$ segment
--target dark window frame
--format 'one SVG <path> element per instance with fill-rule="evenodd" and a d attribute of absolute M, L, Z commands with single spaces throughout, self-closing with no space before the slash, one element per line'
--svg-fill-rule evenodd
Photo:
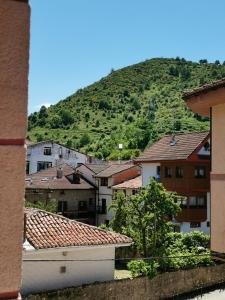
<path fill-rule="evenodd" d="M 176 166 L 176 171 L 175 169 L 176 177 L 177 178 L 183 178 L 184 176 L 184 169 L 182 167 L 178 166 Z"/>
<path fill-rule="evenodd" d="M 194 173 L 194 177 L 198 179 L 205 178 L 206 178 L 206 166 L 195 166 Z M 202 175 L 200 174 L 200 170 L 204 170 L 204 174 Z"/>
<path fill-rule="evenodd" d="M 165 166 L 164 169 L 164 174 L 165 178 L 172 178 L 173 172 L 172 171 L 172 167 L 169 167 Z"/>
<path fill-rule="evenodd" d="M 38 161 L 37 164 L 37 172 L 42 171 L 40 170 L 45 170 L 51 167 L 52 167 L 52 162 L 44 161 Z M 40 166 L 42 163 L 44 167 L 40 167 Z"/>
<path fill-rule="evenodd" d="M 106 177 L 101 177 L 100 180 L 100 185 L 103 186 L 107 186 L 108 188 L 108 178 Z"/>
<path fill-rule="evenodd" d="M 44 147 L 43 151 L 43 155 L 47 156 L 51 156 L 52 154 L 52 147 Z"/>

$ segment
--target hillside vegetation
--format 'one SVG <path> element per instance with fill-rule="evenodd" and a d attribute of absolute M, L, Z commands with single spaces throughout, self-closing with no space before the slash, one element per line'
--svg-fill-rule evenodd
<path fill-rule="evenodd" d="M 110 74 L 97 82 L 79 91 L 47 109 L 44 107 L 29 116 L 29 137 L 34 141 L 53 139 L 72 148 L 95 155 L 100 158 L 118 159 L 118 157 L 126 159 L 137 156 L 139 152 L 165 134 L 170 134 L 174 132 L 185 132 L 206 130 L 210 127 L 208 119 L 197 116 L 187 109 L 181 97 L 183 91 L 225 77 L 225 64 L 221 65 L 218 60 L 213 64 L 203 60 L 197 63 L 178 58 L 174 59 L 155 58 L 116 71 L 112 70 Z M 123 143 L 124 147 L 122 151 L 118 150 L 118 143 Z"/>

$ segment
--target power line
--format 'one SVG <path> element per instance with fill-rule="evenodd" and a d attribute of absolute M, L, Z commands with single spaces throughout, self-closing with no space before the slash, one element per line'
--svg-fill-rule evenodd
<path fill-rule="evenodd" d="M 107 259 L 67 259 L 69 260 L 63 259 L 40 259 L 23 259 L 24 262 L 91 262 L 112 261 L 131 260 L 135 260 L 139 261 L 144 260 L 152 260 L 157 259 L 155 260 L 164 259 L 175 259 L 184 258 L 203 257 L 207 257 L 211 256 L 211 253 L 208 253 L 204 254 L 197 254 L 189 255 L 171 256 L 153 256 L 142 258 L 144 257 L 132 258 L 125 258 Z"/>

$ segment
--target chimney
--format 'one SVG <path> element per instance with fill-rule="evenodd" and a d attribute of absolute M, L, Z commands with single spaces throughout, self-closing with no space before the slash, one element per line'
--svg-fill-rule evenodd
<path fill-rule="evenodd" d="M 61 168 L 57 169 L 57 173 L 56 177 L 59 179 L 61 179 L 63 176 L 63 169 L 60 167 Z"/>

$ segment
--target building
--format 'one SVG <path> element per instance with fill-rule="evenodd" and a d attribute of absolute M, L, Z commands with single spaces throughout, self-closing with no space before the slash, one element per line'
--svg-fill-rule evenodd
<path fill-rule="evenodd" d="M 26 190 L 25 199 L 32 203 L 36 203 L 40 201 L 46 204 L 56 202 L 59 213 L 69 218 L 78 220 L 92 225 L 96 224 L 96 197 L 97 187 L 94 183 L 90 181 L 80 173 L 75 171 L 72 167 L 65 163 L 57 167 L 51 167 L 45 170 L 40 171 L 26 177 Z"/>
<path fill-rule="evenodd" d="M 111 204 L 113 199 L 113 186 L 114 186 L 128 180 L 135 178 L 140 175 L 141 171 L 139 166 L 132 164 L 122 164 L 124 163 L 118 164 L 104 164 L 100 165 L 88 164 L 84 165 L 82 164 L 76 168 L 82 173 L 82 174 L 91 180 L 91 178 L 98 188 L 96 197 L 97 211 L 97 225 L 108 223 L 113 217 L 113 212 L 108 210 Z"/>
<path fill-rule="evenodd" d="M 188 107 L 194 112 L 200 115 L 210 117 L 211 121 L 211 151 L 212 155 L 211 164 L 211 250 L 216 252 L 225 253 L 225 203 L 224 199 L 225 191 L 225 139 L 225 79 L 224 79 L 205 85 L 184 94 L 184 98 Z"/>
<path fill-rule="evenodd" d="M 136 176 L 138 177 L 128 180 L 127 180 L 119 184 L 115 185 L 112 187 L 113 191 L 113 195 L 114 194 L 118 192 L 122 192 L 126 195 L 124 196 L 131 196 L 137 194 L 140 189 L 141 189 L 142 185 L 142 177 L 140 176 Z"/>
<path fill-rule="evenodd" d="M 0 68 L 1 72 L 0 81 L 0 111 L 1 113 L 0 122 L 0 192 L 1 190 L 0 233 L 1 246 L 0 253 L 0 299 L 18 299 L 21 281 L 22 248 L 23 226 L 23 206 L 25 174 L 25 156 L 26 154 L 25 141 L 27 126 L 27 110 L 28 88 L 29 52 L 30 8 L 28 4 L 28 0 L 0 0 Z"/>
<path fill-rule="evenodd" d="M 23 295 L 45 291 L 81 285 L 96 282 L 114 280 L 115 248 L 119 247 L 130 246 L 133 240 L 121 234 L 110 232 L 57 215 L 40 210 L 34 209 L 26 209 L 25 237 L 23 259 L 23 264 L 22 287 L 21 291 Z"/>
<path fill-rule="evenodd" d="M 44 141 L 37 143 L 33 144 L 29 143 L 27 146 L 27 151 L 26 174 L 32 174 L 45 169 L 56 166 L 63 163 L 67 163 L 74 167 L 75 167 L 80 163 L 102 163 L 102 161 L 98 159 L 88 155 L 79 152 L 68 148 L 62 145 L 58 144 L 53 141 Z"/>
<path fill-rule="evenodd" d="M 179 134 L 172 136 L 165 136 L 145 151 L 140 157 L 136 159 L 136 163 L 140 164 L 142 168 L 142 185 L 146 186 L 149 182 L 150 177 L 154 177 L 163 184 L 167 190 L 176 192 L 180 195 L 186 197 L 186 200 L 181 198 L 181 202 L 182 212 L 178 214 L 175 220 L 177 230 L 185 232 L 192 230 L 201 230 L 206 233 L 209 233 L 210 219 L 210 136 L 209 132 L 195 132 L 186 134 Z"/>

